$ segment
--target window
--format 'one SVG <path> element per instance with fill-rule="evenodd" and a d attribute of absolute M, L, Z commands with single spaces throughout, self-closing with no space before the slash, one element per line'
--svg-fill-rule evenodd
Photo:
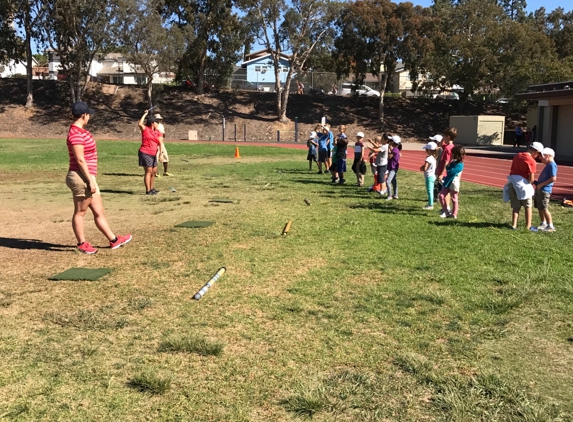
<path fill-rule="evenodd" d="M 283 67 L 282 69 L 283 73 L 288 73 L 289 70 L 288 67 Z"/>
<path fill-rule="evenodd" d="M 115 84 L 123 84 L 123 76 L 112 76 L 112 83 Z"/>
<path fill-rule="evenodd" d="M 262 66 L 261 72 L 262 74 L 266 73 L 267 69 L 267 66 Z"/>
<path fill-rule="evenodd" d="M 256 66 L 255 66 L 254 70 L 256 71 L 254 72 L 259 72 L 261 71 L 261 67 L 262 66 L 258 65 Z"/>
<path fill-rule="evenodd" d="M 145 76 L 135 76 L 135 83 L 139 85 L 145 85 L 147 82 L 147 77 Z"/>

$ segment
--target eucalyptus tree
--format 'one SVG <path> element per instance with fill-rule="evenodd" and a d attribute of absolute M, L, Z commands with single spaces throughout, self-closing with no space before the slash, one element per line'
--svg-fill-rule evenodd
<path fill-rule="evenodd" d="M 157 0 L 121 0 L 119 3 L 117 31 L 116 41 L 120 50 L 124 53 L 126 64 L 133 67 L 132 72 L 143 71 L 146 77 L 147 95 L 148 101 L 151 107 L 153 100 L 153 80 L 155 76 L 165 72 L 175 72 L 177 64 L 182 56 L 184 41 L 184 33 L 178 27 L 166 25 L 161 14 L 162 3 Z"/>
<path fill-rule="evenodd" d="M 70 90 L 70 98 L 72 102 L 81 101 L 90 78 L 89 71 L 94 57 L 99 54 L 103 54 L 113 43 L 113 26 L 117 24 L 117 2 L 110 0 L 50 0 L 46 9 L 46 15 L 43 23 L 45 30 L 46 42 L 53 52 L 59 59 L 60 65 Z"/>
<path fill-rule="evenodd" d="M 418 75 L 423 57 L 433 49 L 433 45 L 426 33 L 432 29 L 431 11 L 421 7 L 414 7 L 410 2 L 397 4 L 389 0 L 367 0 L 349 4 L 342 12 L 336 23 L 339 32 L 335 42 L 336 53 L 338 57 L 337 73 L 347 76 L 353 73 L 358 81 L 364 79 L 367 73 L 377 76 L 380 95 L 378 119 L 383 125 L 384 121 L 384 92 L 396 69 L 398 60 L 403 58 L 406 66 L 412 75 Z"/>
<path fill-rule="evenodd" d="M 268 50 L 274 70 L 276 99 L 275 103 L 277 116 L 279 121 L 287 121 L 286 115 L 291 82 L 294 75 L 306 69 L 306 65 L 316 47 L 328 40 L 333 30 L 332 23 L 336 14 L 340 7 L 340 3 L 328 0 L 240 0 L 239 5 L 246 14 L 246 19 L 252 23 L 258 42 Z M 285 81 L 283 86 L 280 75 L 282 69 L 281 60 L 287 60 L 289 64 Z"/>
<path fill-rule="evenodd" d="M 197 93 L 203 94 L 206 71 L 216 75 L 220 82 L 229 78 L 232 73 L 234 64 L 240 59 L 239 52 L 243 46 L 246 31 L 237 13 L 233 11 L 234 4 L 232 0 L 165 0 L 164 14 L 172 23 L 186 31 L 186 36 L 184 52 L 179 62 L 179 71 L 180 77 L 190 76 L 196 82 Z"/>
<path fill-rule="evenodd" d="M 14 27 L 14 17 L 15 13 L 14 4 L 11 0 L 0 0 L 0 66 L 12 60 L 18 61 L 22 59 L 24 54 L 23 45 L 21 40 L 18 36 Z"/>
<path fill-rule="evenodd" d="M 32 42 L 34 40 L 39 44 L 43 41 L 44 35 L 41 24 L 45 16 L 48 5 L 48 0 L 9 0 L 13 5 L 15 22 L 23 30 L 24 38 L 24 43 L 26 62 L 27 90 L 27 97 L 25 107 L 33 107 L 33 85 L 32 81 L 33 75 L 33 65 Z"/>

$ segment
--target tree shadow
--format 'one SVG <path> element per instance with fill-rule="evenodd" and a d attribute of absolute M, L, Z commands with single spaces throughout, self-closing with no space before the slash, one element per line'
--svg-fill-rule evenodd
<path fill-rule="evenodd" d="M 120 194 L 134 195 L 136 193 L 133 191 L 120 190 L 106 189 L 101 189 L 100 191 L 101 193 Z"/>
<path fill-rule="evenodd" d="M 103 175 L 110 176 L 129 177 L 139 177 L 143 176 L 143 174 L 123 173 L 103 173 Z"/>
<path fill-rule="evenodd" d="M 56 251 L 61 252 L 70 250 L 75 248 L 75 246 L 67 245 L 62 245 L 44 242 L 40 240 L 34 239 L 30 239 L 10 238 L 0 237 L 0 247 L 5 247 L 14 249 L 29 250 L 35 249 L 40 250 Z"/>
<path fill-rule="evenodd" d="M 456 219 L 447 219 L 442 221 L 429 221 L 428 224 L 430 224 L 442 227 L 447 226 L 459 226 L 473 228 L 486 228 L 509 229 L 510 225 L 507 223 L 502 223 L 480 222 L 472 222 L 460 221 Z"/>

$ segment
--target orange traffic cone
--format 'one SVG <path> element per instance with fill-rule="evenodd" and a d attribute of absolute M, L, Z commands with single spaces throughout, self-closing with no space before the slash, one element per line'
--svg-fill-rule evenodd
<path fill-rule="evenodd" d="M 235 151 L 234 158 L 236 159 L 241 158 L 239 151 L 239 148 L 237 147 L 236 146 Z"/>

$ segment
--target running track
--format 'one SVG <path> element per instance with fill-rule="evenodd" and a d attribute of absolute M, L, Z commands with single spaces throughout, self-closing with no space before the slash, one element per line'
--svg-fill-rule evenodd
<path fill-rule="evenodd" d="M 501 188 L 505 185 L 507 176 L 510 169 L 512 156 L 508 156 L 506 159 L 498 158 L 491 158 L 480 156 L 473 156 L 470 150 L 467 154 L 464 161 L 465 164 L 462 179 L 463 181 Z M 560 200 L 564 198 L 573 198 L 573 166 L 559 165 L 558 170 L 558 179 L 554 186 L 553 191 L 552 198 Z M 423 150 L 417 150 L 409 149 L 414 146 L 409 146 L 402 151 L 402 156 L 400 162 L 400 168 L 413 171 L 419 171 L 419 167 L 424 163 L 425 153 Z M 306 150 L 306 143 L 292 144 L 294 143 L 273 143 L 249 142 L 238 142 L 190 141 L 193 143 L 211 143 L 224 144 L 235 147 L 247 146 L 270 146 Z M 538 163 L 537 167 L 536 178 L 544 167 L 543 163 Z M 353 148 L 349 146 L 348 153 L 348 159 L 353 160 Z"/>

